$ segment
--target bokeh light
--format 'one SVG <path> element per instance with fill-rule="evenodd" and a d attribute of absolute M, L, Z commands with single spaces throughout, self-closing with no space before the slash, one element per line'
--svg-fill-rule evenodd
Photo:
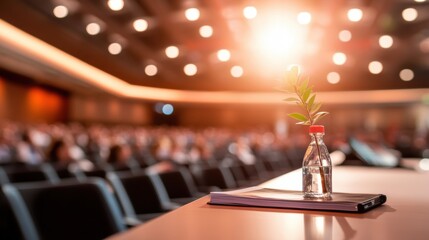
<path fill-rule="evenodd" d="M 300 12 L 297 17 L 298 24 L 299 23 L 304 25 L 309 24 L 310 24 L 312 19 L 312 15 L 308 12 Z"/>
<path fill-rule="evenodd" d="M 332 59 L 334 64 L 339 65 L 344 65 L 347 60 L 347 58 L 346 54 L 345 54 L 341 52 L 337 52 L 333 54 Z"/>
<path fill-rule="evenodd" d="M 383 66 L 381 62 L 377 61 L 372 61 L 371 63 L 370 61 L 368 68 L 370 72 L 370 73 L 374 74 L 378 74 L 382 72 L 383 68 Z"/>
<path fill-rule="evenodd" d="M 108 47 L 108 50 L 110 54 L 114 55 L 118 55 L 120 52 L 121 54 L 122 48 L 121 44 L 114 42 L 115 43 L 111 43 Z"/>
<path fill-rule="evenodd" d="M 200 16 L 200 12 L 199 9 L 195 8 L 190 8 L 185 11 L 185 16 L 188 21 L 194 21 L 198 20 Z"/>
<path fill-rule="evenodd" d="M 327 81 L 332 84 L 336 84 L 340 82 L 341 78 L 339 73 L 335 72 L 331 72 L 327 74 Z"/>
<path fill-rule="evenodd" d="M 55 17 L 60 18 L 64 18 L 68 15 L 69 11 L 68 8 L 62 5 L 60 5 L 56 6 L 53 10 L 53 13 Z"/>
<path fill-rule="evenodd" d="M 213 29 L 212 27 L 208 25 L 203 25 L 205 26 L 200 27 L 199 32 L 200 36 L 204 38 L 208 38 L 212 36 L 213 34 Z"/>
<path fill-rule="evenodd" d="M 243 16 L 247 19 L 252 19 L 256 18 L 257 14 L 257 11 L 256 7 L 252 6 L 246 6 L 243 10 Z"/>
<path fill-rule="evenodd" d="M 418 13 L 416 9 L 414 8 L 407 8 L 402 11 L 402 16 L 405 21 L 412 21 L 416 20 L 417 16 L 418 18 Z"/>
<path fill-rule="evenodd" d="M 218 60 L 222 62 L 226 62 L 230 60 L 231 54 L 229 50 L 225 49 L 222 49 L 217 52 L 217 56 Z"/>
<path fill-rule="evenodd" d="M 165 49 L 165 53 L 168 58 L 177 58 L 179 55 L 179 51 L 178 47 L 174 46 L 169 46 Z"/>
<path fill-rule="evenodd" d="M 379 38 L 379 43 L 380 47 L 384 48 L 388 48 L 392 47 L 393 43 L 393 38 L 391 36 L 387 35 L 384 35 Z"/>
<path fill-rule="evenodd" d="M 233 66 L 230 71 L 231 75 L 232 76 L 236 78 L 242 77 L 242 76 L 244 72 L 242 67 L 240 66 Z"/>
<path fill-rule="evenodd" d="M 146 66 L 145 69 L 145 74 L 148 76 L 155 76 L 157 73 L 158 72 L 158 68 L 154 65 L 152 64 L 150 64 Z"/>
<path fill-rule="evenodd" d="M 347 18 L 348 16 L 349 21 L 353 22 L 357 22 L 361 21 L 363 17 L 363 13 L 361 9 L 357 8 L 351 8 L 353 9 L 349 9 L 347 13 Z"/>
<path fill-rule="evenodd" d="M 406 81 L 411 81 L 414 77 L 414 72 L 410 69 L 404 69 L 400 71 L 399 75 L 401 79 L 401 80 Z"/>
<path fill-rule="evenodd" d="M 184 73 L 188 76 L 192 76 L 196 74 L 198 70 L 196 65 L 194 64 L 189 64 L 185 65 L 184 69 Z"/>
<path fill-rule="evenodd" d="M 133 22 L 133 26 L 134 28 L 137 32 L 142 32 L 147 30 L 148 26 L 148 22 L 146 20 L 142 19 L 137 19 Z"/>
<path fill-rule="evenodd" d="M 352 33 L 348 30 L 343 30 L 341 31 L 340 31 L 338 36 L 340 41 L 345 42 L 349 42 L 352 38 Z"/>
<path fill-rule="evenodd" d="M 86 27 L 86 29 L 87 33 L 91 35 L 95 35 L 99 34 L 101 30 L 101 26 L 97 23 L 96 23 L 92 22 L 94 23 L 89 23 Z"/>
<path fill-rule="evenodd" d="M 122 9 L 123 9 L 124 5 L 124 1 L 122 0 L 108 0 L 107 5 L 108 3 L 109 8 L 114 11 L 118 11 Z"/>

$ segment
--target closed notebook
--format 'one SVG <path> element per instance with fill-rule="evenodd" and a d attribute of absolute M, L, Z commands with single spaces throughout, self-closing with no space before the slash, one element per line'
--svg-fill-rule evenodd
<path fill-rule="evenodd" d="M 314 199 L 304 198 L 301 191 L 284 190 L 255 187 L 250 187 L 250 188 L 221 192 L 211 192 L 209 204 L 220 205 L 243 206 L 261 207 L 284 208 L 298 209 L 317 210 L 339 211 L 356 212 L 365 212 L 378 206 L 386 202 L 387 198 L 384 194 L 338 193 L 332 193 L 330 199 Z"/>

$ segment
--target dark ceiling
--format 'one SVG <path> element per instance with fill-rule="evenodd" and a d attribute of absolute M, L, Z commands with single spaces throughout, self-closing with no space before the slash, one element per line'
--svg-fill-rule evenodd
<path fill-rule="evenodd" d="M 125 0 L 124 8 L 117 12 L 108 8 L 106 0 L 2 0 L 0 4 L 0 18 L 60 49 L 90 64 L 132 84 L 165 88 L 196 90 L 272 91 L 277 81 L 288 64 L 299 63 L 310 75 L 315 86 L 321 91 L 412 88 L 429 88 L 429 1 L 397 0 L 376 0 L 354 1 L 330 0 L 284 1 L 276 0 Z M 262 20 L 262 18 L 272 16 L 280 22 L 297 15 L 301 11 L 309 11 L 312 15 L 312 22 L 305 26 L 305 35 L 298 40 L 302 49 L 295 48 L 294 43 L 284 42 L 293 53 L 277 51 L 284 56 L 268 58 L 264 52 L 255 49 L 260 47 L 253 39 L 261 29 L 268 29 L 277 23 Z M 347 19 L 347 11 L 351 8 L 359 8 L 363 10 L 363 19 L 358 22 L 352 22 Z M 183 12 L 191 6 L 200 9 L 201 15 L 197 21 L 187 21 Z M 259 10 L 256 19 L 249 20 L 243 17 L 242 10 L 247 5 L 253 5 Z M 133 30 L 132 23 L 137 18 L 143 18 L 149 23 L 147 31 L 142 32 Z M 416 20 L 408 22 L 403 19 L 402 13 L 405 8 L 416 8 L 418 15 Z M 86 32 L 86 25 L 93 20 L 102 26 L 102 31 L 96 35 L 91 35 Z M 53 15 L 53 9 L 60 4 L 68 7 L 69 13 L 65 18 L 58 18 Z M 332 55 L 336 52 L 344 52 L 348 58 L 344 65 L 332 64 Z M 172 59 L 166 57 L 164 49 L 172 44 L 180 49 L 179 57 Z M 230 49 L 231 59 L 225 63 L 216 59 L 216 52 L 220 49 Z M 368 65 L 372 61 L 380 61 L 383 65 L 383 71 L 378 74 L 369 74 Z M 379 38 L 383 35 L 390 35 L 393 39 L 393 46 L 387 49 L 379 47 Z M 121 42 L 123 49 L 119 54 L 113 55 L 108 52 L 108 45 L 113 41 Z M 194 63 L 198 68 L 198 73 L 193 76 L 185 76 L 182 68 L 189 63 Z M 213 26 L 213 35 L 207 39 L 199 36 L 199 28 L 204 25 Z M 401 69 L 411 69 L 414 73 L 414 78 L 410 81 L 402 81 L 399 76 Z M 342 79 L 336 84 L 327 83 L 326 75 L 333 71 L 339 73 Z M 243 77 L 231 77 L 230 70 L 233 65 L 241 66 L 244 72 Z M 348 30 L 352 35 L 352 40 L 345 42 L 340 41 L 338 35 L 341 30 Z M 145 75 L 145 68 L 149 63 L 158 67 L 157 75 L 151 76 Z M 258 30 L 257 24 L 267 24 Z"/>

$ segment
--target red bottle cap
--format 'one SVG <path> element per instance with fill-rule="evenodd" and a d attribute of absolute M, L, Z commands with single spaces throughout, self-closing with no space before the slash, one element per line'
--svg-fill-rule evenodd
<path fill-rule="evenodd" d="M 324 130 L 324 126 L 322 125 L 311 125 L 309 128 L 309 133 L 322 133 L 326 132 Z"/>

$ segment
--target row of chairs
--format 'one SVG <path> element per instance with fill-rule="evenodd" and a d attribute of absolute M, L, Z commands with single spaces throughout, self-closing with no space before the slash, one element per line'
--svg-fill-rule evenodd
<path fill-rule="evenodd" d="M 175 171 L 166 172 L 161 174 L 152 174 L 129 172 L 106 172 L 106 179 L 90 177 L 83 179 L 69 179 L 58 181 L 52 181 L 17 183 L 3 183 L 0 195 L 0 239 L 61 239 L 100 239 L 131 226 L 137 225 L 159 216 L 206 194 L 198 191 L 187 169 L 182 168 Z"/>

